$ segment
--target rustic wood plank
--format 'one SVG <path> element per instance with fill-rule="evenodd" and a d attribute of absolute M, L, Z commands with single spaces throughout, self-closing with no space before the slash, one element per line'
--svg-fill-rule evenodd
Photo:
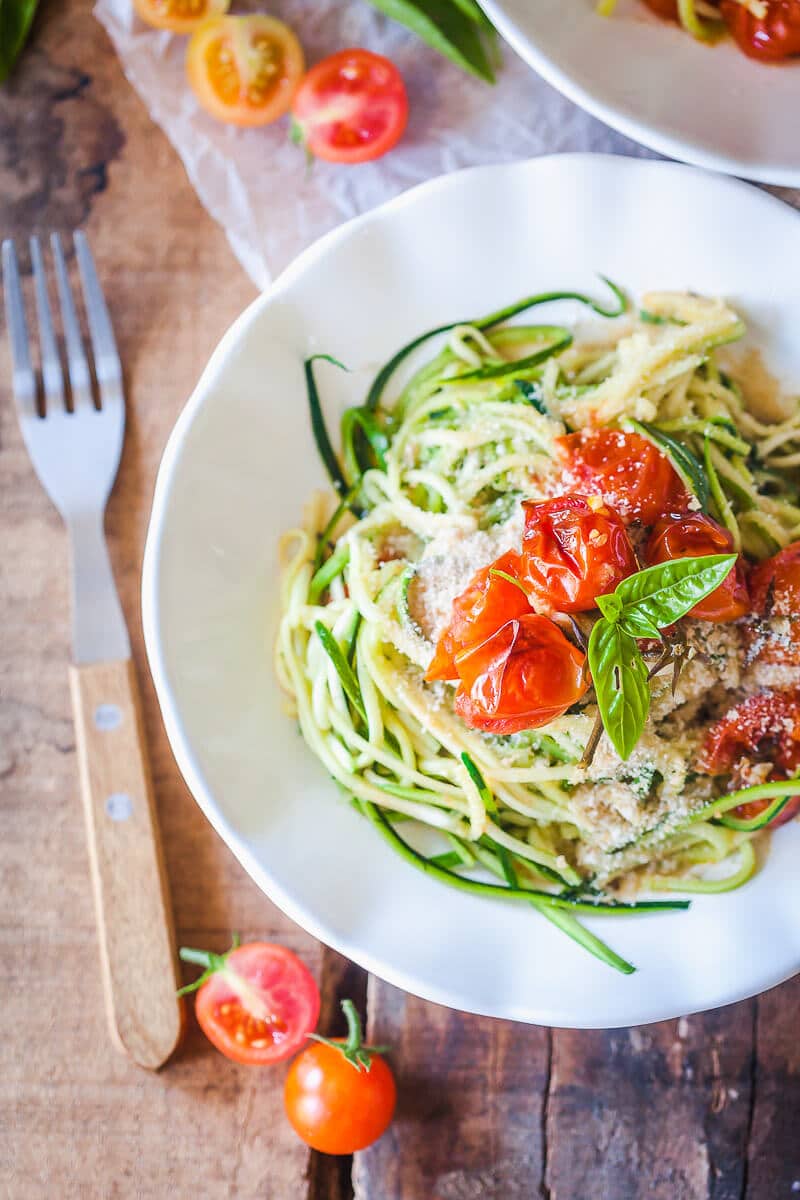
<path fill-rule="evenodd" d="M 544 1029 L 453 1012 L 409 996 L 371 976 L 368 989 L 370 1041 L 393 1046 L 392 1061 L 398 1076 L 400 1099 L 393 1127 L 374 1147 L 355 1156 L 354 1189 L 356 1200 L 531 1200 L 546 1194 L 540 1188 L 544 1164 L 543 1114 L 549 1067 L 550 1032 Z"/>
<path fill-rule="evenodd" d="M 800 1010 L 800 975 L 790 982 L 759 997 L 756 1003 L 757 1011 L 755 1053 L 753 1064 L 754 1093 L 752 1107 L 745 1200 L 765 1200 L 797 1196 L 800 1192 L 800 1044 L 798 1032 L 798 1014 Z"/>

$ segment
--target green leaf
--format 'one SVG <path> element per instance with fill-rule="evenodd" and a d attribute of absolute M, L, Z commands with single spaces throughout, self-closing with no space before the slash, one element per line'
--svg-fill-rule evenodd
<path fill-rule="evenodd" d="M 736 554 L 728 554 L 674 559 L 648 568 L 628 577 L 620 583 L 613 594 L 624 603 L 619 622 L 628 626 L 630 622 L 643 620 L 661 629 L 686 615 L 693 607 L 717 588 L 725 579 L 736 562 Z"/>
<path fill-rule="evenodd" d="M 596 597 L 597 606 L 603 615 L 610 623 L 614 623 L 618 621 L 622 613 L 623 607 L 623 602 L 616 594 L 612 593 Z"/>
<path fill-rule="evenodd" d="M 489 83 L 495 83 L 494 72 L 483 41 L 486 31 L 483 22 L 479 24 L 473 11 L 466 13 L 466 0 L 369 0 L 372 4 L 388 17 L 403 24 L 434 49 L 461 68 Z M 468 5 L 471 10 L 476 6 Z"/>
<path fill-rule="evenodd" d="M 693 453 L 677 439 L 652 425 L 629 418 L 624 423 L 625 427 L 638 433 L 652 443 L 670 462 L 689 491 L 696 496 L 704 512 L 708 512 L 709 498 L 709 485 L 703 467 Z"/>
<path fill-rule="evenodd" d="M 643 730 L 649 710 L 650 698 L 647 667 L 634 639 L 617 624 L 613 624 L 601 617 L 593 627 L 588 646 L 588 659 L 598 705 L 604 728 L 620 757 L 625 760 L 630 756 Z"/>
<path fill-rule="evenodd" d="M 6 80 L 28 37 L 33 19 L 38 6 L 38 0 L 0 0 L 0 84 Z"/>

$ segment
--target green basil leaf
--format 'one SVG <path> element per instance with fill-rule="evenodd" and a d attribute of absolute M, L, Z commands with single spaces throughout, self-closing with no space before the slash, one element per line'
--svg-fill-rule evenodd
<path fill-rule="evenodd" d="M 624 602 L 619 621 L 627 622 L 639 617 L 659 628 L 664 628 L 685 615 L 698 603 L 716 589 L 725 579 L 736 562 L 736 554 L 729 554 L 675 559 L 653 566 L 628 577 L 619 584 L 614 594 Z"/>
<path fill-rule="evenodd" d="M 38 4 L 38 0 L 0 0 L 0 84 L 6 80 L 27 39 Z"/>
<path fill-rule="evenodd" d="M 709 500 L 709 484 L 702 465 L 691 451 L 675 438 L 652 425 L 629 418 L 624 423 L 626 427 L 643 436 L 667 457 L 689 491 L 696 496 L 704 512 L 708 512 Z"/>
<path fill-rule="evenodd" d="M 612 623 L 617 622 L 622 614 L 623 606 L 622 600 L 615 593 L 611 593 L 596 597 L 596 603 L 599 610 L 608 621 Z"/>
<path fill-rule="evenodd" d="M 588 659 L 598 705 L 604 728 L 620 757 L 625 760 L 630 756 L 643 730 L 649 710 L 650 696 L 647 667 L 634 638 L 619 626 L 602 618 L 595 623 L 590 636 L 588 648 Z"/>
<path fill-rule="evenodd" d="M 635 609 L 631 609 L 623 612 L 619 620 L 620 627 L 634 638 L 662 639 L 659 628 L 644 614 Z"/>
<path fill-rule="evenodd" d="M 465 11 L 465 0 L 369 0 L 372 4 L 388 17 L 402 23 L 434 49 L 463 69 L 489 83 L 495 83 L 494 72 L 482 38 L 486 26 L 477 22 L 473 12 L 469 16 Z"/>

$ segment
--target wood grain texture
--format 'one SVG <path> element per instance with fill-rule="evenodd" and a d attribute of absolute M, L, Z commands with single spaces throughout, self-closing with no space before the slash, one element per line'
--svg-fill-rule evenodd
<path fill-rule="evenodd" d="M 756 1001 L 755 1039 L 752 1058 L 752 1076 L 753 1086 L 744 1200 L 757 1200 L 787 1197 L 791 1200 L 800 1194 L 800 975 L 793 980 L 761 996 Z"/>

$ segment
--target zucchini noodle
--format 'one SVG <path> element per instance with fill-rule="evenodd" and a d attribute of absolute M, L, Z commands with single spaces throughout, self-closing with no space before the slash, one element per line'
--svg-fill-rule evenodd
<path fill-rule="evenodd" d="M 429 340 L 423 334 L 382 369 L 366 403 L 344 415 L 342 456 L 333 464 L 310 360 L 306 367 L 315 430 L 338 497 L 313 497 L 303 525 L 282 538 L 281 618 L 275 653 L 277 674 L 306 742 L 347 798 L 411 864 L 463 890 L 525 900 L 612 968 L 634 969 L 577 922 L 576 915 L 686 906 L 684 901 L 622 900 L 649 891 L 718 892 L 745 884 L 756 869 L 754 839 L 766 836 L 757 821 L 723 815 L 755 794 L 771 796 L 771 814 L 782 808 L 780 793 L 756 787 L 723 796 L 721 782 L 692 765 L 703 733 L 703 704 L 716 694 L 719 713 L 743 692 L 743 654 L 724 639 L 738 636 L 736 625 L 711 630 L 689 621 L 690 659 L 675 694 L 659 676 L 653 679 L 651 715 L 632 758 L 622 763 L 604 737 L 590 767 L 580 763 L 597 711 L 593 693 L 544 728 L 500 737 L 468 727 L 454 712 L 452 685 L 423 679 L 434 649 L 437 599 L 446 609 L 474 572 L 520 541 L 520 501 L 552 496 L 558 472 L 557 437 L 597 425 L 642 430 L 672 461 L 684 481 L 750 559 L 764 558 L 800 537 L 800 410 L 796 401 L 781 421 L 767 423 L 750 409 L 745 391 L 720 364 L 720 348 L 742 337 L 744 323 L 724 302 L 675 292 L 645 295 L 638 317 L 570 295 L 603 317 L 579 338 L 566 326 L 504 323 L 496 316 L 441 327 L 439 349 L 389 397 L 391 377 L 410 351 Z M 554 297 L 546 295 L 509 308 L 510 315 Z M 784 794 L 797 795 L 800 783 L 789 780 Z M 504 882 L 487 884 L 486 871 Z"/>

